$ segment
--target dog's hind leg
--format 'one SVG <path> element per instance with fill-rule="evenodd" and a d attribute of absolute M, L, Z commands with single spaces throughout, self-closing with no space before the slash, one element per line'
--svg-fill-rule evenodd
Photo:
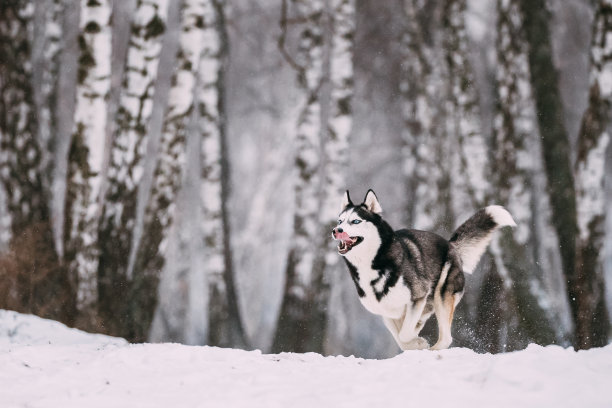
<path fill-rule="evenodd" d="M 461 299 L 463 292 L 464 278 L 461 270 L 455 267 L 451 268 L 450 263 L 446 262 L 434 293 L 434 310 L 438 324 L 439 335 L 438 340 L 435 345 L 431 347 L 431 350 L 439 350 L 448 348 L 452 342 L 452 338 L 451 329 L 455 308 Z"/>
<path fill-rule="evenodd" d="M 439 300 L 434 300 L 434 305 L 435 313 L 438 324 L 439 335 L 438 340 L 435 345 L 431 347 L 431 350 L 439 350 L 448 348 L 452 342 L 451 329 L 455 306 L 455 295 L 447 292 L 446 294 L 441 294 Z"/>

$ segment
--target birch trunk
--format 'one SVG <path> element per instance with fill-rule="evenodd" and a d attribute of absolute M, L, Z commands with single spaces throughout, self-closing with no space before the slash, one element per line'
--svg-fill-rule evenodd
<path fill-rule="evenodd" d="M 487 148 L 485 139 L 481 129 L 477 90 L 474 75 L 469 58 L 469 42 L 465 25 L 466 0 L 446 0 L 443 12 L 444 39 L 443 44 L 448 72 L 449 85 L 447 108 L 447 131 L 450 136 L 449 144 L 454 146 L 454 150 L 449 149 L 451 165 L 450 179 L 451 183 L 450 189 L 452 206 L 455 216 L 460 217 L 471 213 L 485 203 L 490 187 L 486 174 L 489 165 Z"/>
<path fill-rule="evenodd" d="M 55 108 L 57 100 L 57 93 L 59 69 L 59 59 L 62 48 L 62 38 L 61 19 L 64 8 L 61 0 L 45 0 L 35 2 L 32 56 L 33 71 L 32 78 L 38 123 L 38 139 L 42 150 L 41 155 L 41 167 L 44 171 L 45 182 L 43 187 L 48 188 L 51 184 L 52 155 L 54 142 L 53 138 L 57 133 Z"/>
<path fill-rule="evenodd" d="M 578 142 L 578 153 L 574 171 L 575 177 L 576 201 L 578 232 L 576 239 L 576 259 L 575 274 L 569 283 L 569 295 L 576 298 L 574 313 L 576 328 L 575 349 L 605 346 L 608 342 L 610 323 L 606 305 L 603 271 L 603 250 L 605 211 L 605 191 L 604 187 L 605 167 L 605 156 L 610 137 L 612 98 L 612 0 L 600 0 L 597 5 L 592 37 L 589 105 L 583 117 Z"/>
<path fill-rule="evenodd" d="M 495 238 L 491 248 L 496 267 L 492 273 L 499 274 L 502 282 L 501 291 L 493 302 L 497 302 L 500 311 L 482 309 L 479 314 L 496 315 L 501 322 L 493 326 L 502 326 L 504 330 L 498 330 L 504 336 L 496 336 L 495 332 L 490 333 L 490 346 L 497 351 L 522 349 L 532 342 L 543 344 L 563 342 L 562 330 L 554 331 L 561 326 L 559 313 L 551 309 L 554 302 L 551 288 L 545 288 L 543 282 L 543 272 L 536 256 L 536 244 L 532 230 L 538 216 L 533 210 L 536 198 L 533 193 L 535 175 L 542 171 L 538 154 L 540 149 L 535 106 L 530 81 L 527 44 L 523 31 L 523 17 L 517 0 L 498 0 L 497 40 L 496 45 L 498 59 L 496 77 L 498 89 L 497 111 L 494 120 L 494 157 L 492 170 L 497 202 L 508 209 L 517 223 L 517 227 L 512 231 L 502 231 L 502 235 Z M 489 332 L 490 322 L 478 329 Z"/>
<path fill-rule="evenodd" d="M 133 340 L 144 340 L 152 316 L 157 283 L 157 275 L 141 274 L 131 277 L 126 274 L 131 251 L 138 243 L 133 243 L 133 230 L 135 226 L 138 189 L 144 170 L 144 158 L 148 142 L 147 132 L 153 106 L 153 96 L 162 38 L 165 29 L 168 0 L 138 0 L 133 20 L 130 40 L 110 156 L 107 187 L 99 237 L 101 248 L 99 275 L 99 290 L 101 314 L 104 319 L 117 322 L 116 327 L 109 328 L 111 332 Z"/>
<path fill-rule="evenodd" d="M 323 179 L 323 191 L 324 203 L 322 209 L 322 222 L 325 231 L 330 231 L 336 224 L 338 209 L 338 197 L 341 197 L 346 189 L 346 175 L 348 168 L 349 141 L 352 125 L 352 102 L 354 90 L 354 80 L 352 59 L 355 28 L 355 0 L 333 0 L 330 5 L 331 9 L 331 43 L 329 67 L 330 83 L 329 113 L 327 124 L 327 134 L 324 140 L 325 175 Z M 332 264 L 338 260 L 334 250 Z"/>
<path fill-rule="evenodd" d="M 6 197 L 8 214 L 6 223 L 11 225 L 12 236 L 19 234 L 28 226 L 48 220 L 47 202 L 41 173 L 42 155 L 39 143 L 34 90 L 32 88 L 32 66 L 31 55 L 32 23 L 34 4 L 24 0 L 6 0 L 0 4 L 0 52 L 3 56 L 0 60 L 0 177 Z"/>
<path fill-rule="evenodd" d="M 436 42 L 439 40 L 439 33 L 435 32 L 427 35 L 426 29 L 422 24 L 422 19 L 426 18 L 428 22 L 435 19 L 434 13 L 424 10 L 424 5 L 419 6 L 415 0 L 405 0 L 403 4 L 406 18 L 406 30 L 402 38 L 402 75 L 400 81 L 400 92 L 402 99 L 402 112 L 404 124 L 402 131 L 402 153 L 404 174 L 407 180 L 408 216 L 407 224 L 413 227 L 448 234 L 452 231 L 453 221 L 448 216 L 450 204 L 448 191 L 449 167 L 444 163 L 439 161 L 438 157 L 443 157 L 447 142 L 447 137 L 443 129 L 438 124 L 444 117 L 442 96 L 443 66 Z M 426 37 L 432 37 L 430 41 L 426 42 Z"/>
<path fill-rule="evenodd" d="M 170 234 L 176 222 L 176 210 L 180 188 L 186 177 L 186 154 L 188 133 L 193 132 L 196 86 L 201 54 L 205 44 L 206 27 L 210 25 L 214 11 L 210 2 L 203 0 L 186 0 L 181 4 L 180 30 L 175 68 L 172 78 L 154 173 L 151 195 L 145 212 L 144 231 L 138 250 L 135 268 L 136 273 L 143 271 L 148 274 L 162 273 L 158 294 L 157 325 L 152 336 L 159 340 L 170 338 L 190 344 L 204 344 L 206 340 L 201 334 L 203 329 L 200 325 L 201 318 L 195 318 L 187 305 L 190 301 L 189 296 L 184 296 L 182 319 L 162 320 L 161 317 L 171 314 L 177 309 L 176 289 L 181 274 L 188 275 L 189 267 L 169 267 L 167 258 L 172 250 L 169 246 Z M 194 235 L 182 231 L 176 238 L 181 244 L 175 248 L 189 248 Z M 178 265 L 188 265 L 189 251 L 179 251 L 184 258 Z M 205 307 L 195 312 L 200 316 L 205 315 Z M 193 282 L 189 282 L 189 290 L 198 286 Z"/>
<path fill-rule="evenodd" d="M 73 133 L 71 137 L 69 156 L 66 210 L 67 234 L 65 247 L 69 273 L 77 283 L 77 306 L 80 312 L 86 315 L 91 315 L 97 301 L 97 280 L 99 251 L 98 230 L 100 213 L 102 169 L 106 138 L 107 99 L 110 90 L 111 70 L 111 5 L 109 0 L 94 1 L 82 0 L 81 5 L 79 44 L 80 51 L 76 95 L 76 102 Z"/>
<path fill-rule="evenodd" d="M 338 208 L 338 201 L 346 189 L 346 178 L 349 162 L 349 146 L 352 123 L 354 84 L 353 55 L 355 28 L 355 0 L 334 0 L 327 3 L 328 23 L 327 27 L 329 47 L 326 57 L 328 64 L 325 75 L 329 75 L 328 95 L 325 99 L 328 113 L 321 119 L 327 126 L 327 131 L 323 138 L 323 158 L 324 162 L 322 182 L 322 203 L 320 213 L 321 232 L 318 239 L 322 242 L 318 256 L 325 259 L 316 262 L 313 274 L 312 290 L 314 294 L 312 314 L 312 335 L 309 346 L 310 350 L 323 351 L 328 331 L 328 312 L 332 282 L 331 276 L 341 276 L 345 265 L 341 264 L 335 245 L 327 238 L 337 222 Z"/>
<path fill-rule="evenodd" d="M 563 119 L 564 114 L 561 97 L 558 85 L 559 81 L 557 71 L 553 63 L 549 23 L 550 13 L 544 0 L 521 0 L 520 5 L 524 20 L 524 31 L 528 44 L 528 57 L 531 85 L 534 97 L 541 143 L 541 150 L 547 182 L 547 193 L 549 197 L 553 223 L 559 242 L 563 273 L 566 283 L 573 279 L 575 266 L 576 236 L 576 201 L 572 169 L 570 159 L 570 145 Z M 575 321 L 576 299 L 570 294 L 569 301 L 573 316 Z"/>
<path fill-rule="evenodd" d="M 320 90 L 324 76 L 324 34 L 322 22 L 325 6 L 322 0 L 296 0 L 293 2 L 307 22 L 299 37 L 299 61 L 298 82 L 305 96 L 305 103 L 299 115 L 295 145 L 295 164 L 297 172 L 297 178 L 294 192 L 295 196 L 293 228 L 294 234 L 291 241 L 287 263 L 285 288 L 272 349 L 273 352 L 289 351 L 300 352 L 309 351 L 306 342 L 316 334 L 311 332 L 312 320 L 309 311 L 313 306 L 312 275 L 315 264 L 316 252 L 320 245 L 320 224 L 312 220 L 319 220 L 320 190 L 321 182 L 320 171 L 321 132 L 322 128 Z"/>
<path fill-rule="evenodd" d="M 246 347 L 246 342 L 238 308 L 237 297 L 233 277 L 229 224 L 226 206 L 227 202 L 229 177 L 225 128 L 225 111 L 223 89 L 224 85 L 223 77 L 226 67 L 228 44 L 225 22 L 225 0 L 210 0 L 207 6 L 209 11 L 204 29 L 205 42 L 200 59 L 196 94 L 198 131 L 201 135 L 201 151 L 202 169 L 200 193 L 203 214 L 201 228 L 204 245 L 205 260 L 202 270 L 208 277 L 209 287 L 209 327 L 208 344 L 224 347 Z M 192 294 L 192 296 L 201 296 L 201 294 Z"/>
<path fill-rule="evenodd" d="M 21 312 L 36 314 L 74 324 L 74 309 L 72 288 L 59 264 L 53 242 L 48 205 L 48 188 L 41 146 L 37 110 L 37 95 L 34 89 L 33 45 L 35 41 L 34 28 L 35 3 L 27 1 L 9 0 L 0 2 L 0 181 L 6 201 L 6 214 L 0 215 L 8 229 L 2 232 L 3 240 L 10 240 L 10 251 L 3 256 L 4 273 L 14 277 L 8 284 L 10 295 L 16 301 L 12 307 Z"/>

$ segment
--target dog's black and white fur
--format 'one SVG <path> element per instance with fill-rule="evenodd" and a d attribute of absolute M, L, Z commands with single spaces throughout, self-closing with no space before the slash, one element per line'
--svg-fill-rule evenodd
<path fill-rule="evenodd" d="M 448 348 L 452 342 L 451 327 L 454 311 L 464 292 L 464 273 L 472 273 L 492 238 L 492 233 L 500 227 L 516 225 L 510 214 L 502 206 L 490 206 L 480 210 L 459 227 L 448 241 L 434 233 L 409 229 L 394 230 L 381 216 L 382 209 L 374 192 L 369 190 L 362 204 L 356 205 L 352 204 L 348 191 L 345 193 L 337 226 L 332 230 L 332 238 L 339 241 L 338 251 L 344 258 L 356 287 L 361 302 L 369 312 L 382 316 L 385 324 L 402 350 L 429 348 L 426 340 L 418 336 L 427 319 L 435 312 L 439 330 L 439 339 L 431 349 L 436 350 Z"/>

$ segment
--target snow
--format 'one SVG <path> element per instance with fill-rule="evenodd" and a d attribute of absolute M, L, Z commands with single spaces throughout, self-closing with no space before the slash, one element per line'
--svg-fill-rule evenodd
<path fill-rule="evenodd" d="M 497 355 L 477 354 L 467 349 L 457 348 L 434 352 L 425 350 L 405 352 L 387 360 L 371 360 L 354 357 L 324 357 L 315 353 L 270 355 L 259 352 L 175 344 L 128 344 L 122 339 L 89 334 L 68 328 L 59 323 L 13 312 L 0 311 L 0 383 L 0 407 L 166 407 L 170 406 L 193 407 L 372 407 L 377 406 L 396 407 L 423 404 L 431 406 L 475 407 L 484 406 L 508 407 L 575 406 L 603 407 L 612 406 L 612 394 L 606 392 L 612 378 L 612 345 L 603 348 L 577 352 L 556 346 L 544 347 L 533 345 L 522 351 Z"/>
<path fill-rule="evenodd" d="M 97 334 L 93 334 L 70 328 L 61 323 L 31 315 L 26 315 L 15 312 L 0 309 L 0 355 L 4 355 L 4 353 L 10 353 L 16 348 L 40 346 L 68 346 L 80 344 L 83 345 L 128 345 L 124 339 Z"/>

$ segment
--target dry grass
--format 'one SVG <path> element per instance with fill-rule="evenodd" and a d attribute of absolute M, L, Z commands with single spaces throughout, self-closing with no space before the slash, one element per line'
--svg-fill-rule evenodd
<path fill-rule="evenodd" d="M 12 240 L 9 251 L 0 256 L 0 308 L 14 310 L 19 312 L 35 314 L 42 317 L 61 321 L 69 325 L 74 325 L 76 317 L 73 284 L 67 275 L 66 270 L 61 266 L 53 246 L 53 240 L 50 227 L 47 223 L 38 223 L 26 228 Z"/>

